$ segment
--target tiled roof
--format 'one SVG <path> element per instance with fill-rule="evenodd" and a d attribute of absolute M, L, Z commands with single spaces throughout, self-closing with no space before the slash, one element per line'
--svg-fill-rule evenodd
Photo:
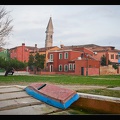
<path fill-rule="evenodd" d="M 75 48 L 86 47 L 86 48 L 93 47 L 100 47 L 100 46 L 93 44 L 88 44 L 84 45 L 76 45 L 68 46 L 64 46 L 64 48 Z"/>
<path fill-rule="evenodd" d="M 51 46 L 53 47 L 48 47 L 44 48 L 46 47 L 41 48 L 37 48 L 37 51 L 42 52 L 47 51 L 45 50 L 49 50 L 55 47 L 58 47 L 56 46 Z M 30 52 L 34 52 L 35 48 L 33 49 L 29 49 L 33 51 Z"/>
<path fill-rule="evenodd" d="M 85 45 L 76 45 L 68 46 L 64 46 L 64 49 L 78 49 L 83 47 L 88 49 L 94 52 L 103 52 L 101 51 L 105 52 L 103 51 L 116 52 L 120 52 L 120 50 L 114 48 L 116 47 L 112 46 L 100 46 L 93 44 L 87 44 Z"/>

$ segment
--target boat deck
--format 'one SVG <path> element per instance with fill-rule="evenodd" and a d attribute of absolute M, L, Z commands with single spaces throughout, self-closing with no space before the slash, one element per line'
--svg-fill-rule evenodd
<path fill-rule="evenodd" d="M 49 105 L 32 97 L 26 93 L 24 89 L 27 86 L 10 85 L 12 86 L 0 86 L 0 115 L 50 115 L 59 114 L 63 114 L 67 115 L 68 114 L 75 113 L 75 111 L 70 108 L 69 108 L 65 110 L 60 109 Z"/>

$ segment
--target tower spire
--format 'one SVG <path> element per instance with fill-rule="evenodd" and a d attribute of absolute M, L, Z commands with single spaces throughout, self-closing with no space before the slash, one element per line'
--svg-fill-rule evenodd
<path fill-rule="evenodd" d="M 53 39 L 53 30 L 52 17 L 50 17 L 46 30 L 45 34 L 46 33 L 45 47 L 52 47 Z"/>

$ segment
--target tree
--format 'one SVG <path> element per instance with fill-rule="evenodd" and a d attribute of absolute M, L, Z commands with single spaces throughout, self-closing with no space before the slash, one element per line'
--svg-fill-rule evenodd
<path fill-rule="evenodd" d="M 38 72 L 39 70 L 44 68 L 45 56 L 46 55 L 41 54 L 40 56 L 39 53 L 36 53 L 35 56 L 31 55 L 29 57 L 28 65 L 31 71 L 32 69 L 32 72 L 34 68 L 36 68 Z"/>
<path fill-rule="evenodd" d="M 104 54 L 101 58 L 101 64 L 102 66 L 106 66 L 106 56 Z M 108 64 L 111 64 L 110 60 L 108 60 Z"/>
<path fill-rule="evenodd" d="M 112 65 L 114 69 L 118 69 L 118 65 L 114 64 Z"/>
<path fill-rule="evenodd" d="M 9 10 L 8 13 L 5 8 L 0 6 L 0 47 L 5 45 L 6 44 L 5 40 L 7 36 L 8 37 L 10 34 L 13 28 L 12 24 L 11 26 L 12 19 L 10 19 L 10 17 L 9 12 L 10 14 Z"/>
<path fill-rule="evenodd" d="M 34 57 L 31 53 L 29 56 L 29 58 L 28 65 L 31 71 L 32 70 L 33 72 L 34 66 Z"/>
<path fill-rule="evenodd" d="M 5 60 L 4 58 L 0 57 L 0 68 L 5 69 L 5 71 L 9 71 L 12 67 L 16 70 L 22 70 L 26 68 L 27 64 L 17 60 L 18 59 L 13 59 Z"/>
<path fill-rule="evenodd" d="M 35 58 L 35 66 L 37 69 L 38 71 L 40 67 L 40 69 L 43 69 L 44 68 L 45 56 L 46 55 L 41 54 L 40 56 L 39 53 L 36 53 Z"/>

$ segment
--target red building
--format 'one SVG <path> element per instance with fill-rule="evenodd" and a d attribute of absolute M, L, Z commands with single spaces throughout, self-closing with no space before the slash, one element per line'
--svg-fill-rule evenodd
<path fill-rule="evenodd" d="M 100 61 L 96 59 L 95 60 L 92 56 L 94 53 L 90 50 L 86 48 L 80 48 L 66 49 L 62 48 L 59 50 L 53 51 L 49 51 L 48 55 L 49 61 L 48 59 L 48 64 L 49 72 L 55 72 L 59 74 L 67 74 L 84 75 L 99 75 Z"/>
<path fill-rule="evenodd" d="M 37 44 L 35 44 L 35 47 L 27 46 L 25 46 L 25 43 L 22 43 L 22 46 L 18 46 L 10 49 L 9 52 L 10 50 L 10 58 L 15 59 L 15 58 L 20 61 L 24 62 L 28 62 L 29 58 L 29 55 L 30 51 L 33 51 L 37 49 Z"/>
<path fill-rule="evenodd" d="M 89 50 L 94 53 L 93 56 L 95 58 L 99 60 L 101 60 L 101 57 L 104 55 L 105 56 L 107 60 L 106 61 L 107 63 L 106 64 L 108 65 L 108 60 L 113 64 L 120 64 L 120 50 L 114 48 L 116 47 L 112 46 L 101 46 L 93 44 L 88 44 L 84 45 L 76 45 L 72 46 L 74 45 L 70 46 L 62 46 L 67 49 L 70 48 L 68 49 L 72 48 L 71 49 L 75 48 L 79 49 L 77 48 L 85 48 Z"/>

